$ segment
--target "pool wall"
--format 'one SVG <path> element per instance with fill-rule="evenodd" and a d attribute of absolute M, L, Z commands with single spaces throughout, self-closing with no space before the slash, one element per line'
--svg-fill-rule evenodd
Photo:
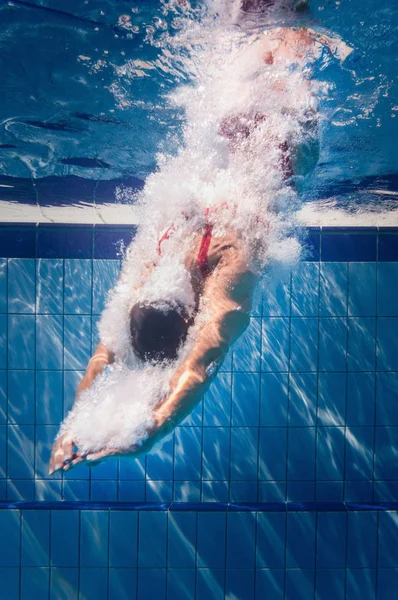
<path fill-rule="evenodd" d="M 309 258 L 269 292 L 253 310 L 250 326 L 228 357 L 205 399 L 163 445 L 141 460 L 110 461 L 95 468 L 80 467 L 64 475 L 47 476 L 50 447 L 59 423 L 73 402 L 75 389 L 97 340 L 96 325 L 108 292 L 119 275 L 121 240 L 127 245 L 135 232 L 132 227 L 0 225 L 0 501 L 0 575 L 2 600 L 41 598 L 92 600 L 135 599 L 220 599 L 239 600 L 333 598 L 395 600 L 398 581 L 398 405 L 397 401 L 398 363 L 398 228 L 314 228 L 308 230 Z"/>

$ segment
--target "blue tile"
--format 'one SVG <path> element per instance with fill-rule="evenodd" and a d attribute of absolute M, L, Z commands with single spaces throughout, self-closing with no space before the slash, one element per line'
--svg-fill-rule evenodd
<path fill-rule="evenodd" d="M 1 425 L 0 428 L 0 480 L 7 478 L 7 428 L 5 425 Z"/>
<path fill-rule="evenodd" d="M 188 598 L 195 598 L 195 591 L 196 575 L 194 569 L 167 569 L 167 598 L 174 600 L 185 600 Z"/>
<path fill-rule="evenodd" d="M 285 564 L 285 545 L 286 523 L 286 513 L 273 513 L 259 512 L 257 515 L 257 528 L 256 551 L 256 568 L 283 569 Z"/>
<path fill-rule="evenodd" d="M 92 331 L 91 342 L 92 348 L 93 350 L 97 347 L 101 340 L 100 341 L 100 336 L 98 328 L 100 317 L 99 315 L 91 315 L 91 327 Z"/>
<path fill-rule="evenodd" d="M 353 502 L 368 503 L 372 502 L 373 498 L 373 481 L 345 481 L 345 485 L 344 502 Z"/>
<path fill-rule="evenodd" d="M 4 594 L 4 598 L 8 600 L 19 600 L 20 596 L 20 572 L 19 568 L 15 567 L 9 567 L 7 568 L 0 568 L 0 578 L 2 590 L 2 594 Z"/>
<path fill-rule="evenodd" d="M 319 266 L 317 263 L 305 262 L 297 265 L 292 274 L 291 310 L 292 316 L 304 316 L 309 317 L 314 316 L 318 316 L 319 294 Z"/>
<path fill-rule="evenodd" d="M 79 600 L 84 600 L 88 599 L 97 600 L 108 600 L 108 569 L 104 568 L 81 568 L 79 574 L 80 583 L 79 588 L 80 589 Z"/>
<path fill-rule="evenodd" d="M 344 466 L 344 429 L 340 427 L 318 427 L 317 448 L 317 452 L 316 471 L 318 480 L 343 480 Z"/>
<path fill-rule="evenodd" d="M 309 569 L 314 567 L 315 559 L 316 515 L 313 513 L 288 513 L 287 518 L 286 555 L 286 568 L 293 568 Z"/>
<path fill-rule="evenodd" d="M 138 512 L 122 511 L 110 511 L 109 548 L 109 567 L 132 568 L 137 567 L 138 547 Z"/>
<path fill-rule="evenodd" d="M 26 315 L 8 315 L 8 368 L 13 369 L 35 369 L 35 317 Z"/>
<path fill-rule="evenodd" d="M 367 480 L 372 479 L 373 465 L 373 459 L 374 433 L 373 428 L 365 427 L 352 427 L 346 430 L 346 462 L 345 477 L 349 480 Z"/>
<path fill-rule="evenodd" d="M 15 227 L 1 228 L 0 245 L 0 256 L 6 258 L 34 258 L 36 251 L 36 228 L 34 227 L 21 228 Z"/>
<path fill-rule="evenodd" d="M 267 317 L 281 316 L 288 317 L 290 316 L 290 304 L 291 280 L 290 273 L 283 278 L 279 279 L 273 278 L 269 284 L 267 281 L 267 286 L 263 293 L 262 306 L 262 316 Z"/>
<path fill-rule="evenodd" d="M 225 596 L 224 592 L 225 572 L 223 569 L 197 569 L 196 593 L 195 600 L 224 600 Z"/>
<path fill-rule="evenodd" d="M 91 480 L 90 499 L 91 501 L 112 502 L 117 500 L 117 482 L 107 480 L 103 481 L 95 480 L 97 481 Z"/>
<path fill-rule="evenodd" d="M 227 503 L 229 500 L 229 495 L 230 481 L 202 481 L 202 493 L 201 502 L 218 502 Z"/>
<path fill-rule="evenodd" d="M 225 587 L 226 598 L 238 598 L 241 600 L 254 600 L 254 592 L 255 576 L 254 570 L 243 569 L 227 570 L 226 575 L 226 589 Z"/>
<path fill-rule="evenodd" d="M 398 445 L 398 427 L 376 427 L 375 452 L 375 479 L 386 480 L 398 480 L 398 466 L 396 458 L 396 454 Z"/>
<path fill-rule="evenodd" d="M 305 235 L 304 241 L 305 245 L 305 255 L 307 260 L 316 261 L 320 261 L 320 256 L 321 234 L 320 229 L 314 227 L 306 230 Z"/>
<path fill-rule="evenodd" d="M 98 480 L 116 480 L 118 475 L 118 463 L 116 459 L 111 459 L 103 462 L 99 464 L 93 469 L 91 469 L 91 481 Z"/>
<path fill-rule="evenodd" d="M 202 450 L 202 428 L 196 427 L 177 427 L 175 431 L 175 443 L 174 466 L 174 480 L 200 480 L 201 476 Z"/>
<path fill-rule="evenodd" d="M 260 481 L 258 485 L 258 502 L 285 502 L 286 498 L 286 481 Z"/>
<path fill-rule="evenodd" d="M 396 350 L 396 342 L 398 334 L 398 318 L 383 318 L 378 318 L 377 333 L 377 369 L 381 371 L 398 371 L 398 354 Z"/>
<path fill-rule="evenodd" d="M 82 371 L 64 371 L 64 379 L 63 402 L 63 413 L 65 417 L 72 407 L 75 398 L 78 385 L 82 378 L 84 374 Z"/>
<path fill-rule="evenodd" d="M 16 258 L 8 260 L 8 313 L 19 313 L 26 314 L 35 312 L 35 287 L 36 283 L 35 262 L 34 260 Z"/>
<path fill-rule="evenodd" d="M 261 569 L 256 571 L 256 584 L 255 582 L 256 599 L 260 600 L 265 597 L 268 600 L 279 600 L 284 597 L 284 590 L 285 580 L 284 571 L 282 570 Z"/>
<path fill-rule="evenodd" d="M 376 424 L 381 425 L 398 426 L 398 410 L 397 399 L 398 373 L 392 373 L 377 373 L 376 400 Z"/>
<path fill-rule="evenodd" d="M 288 413 L 288 375 L 279 373 L 265 373 L 261 375 L 260 425 L 265 426 L 286 426 Z"/>
<path fill-rule="evenodd" d="M 35 499 L 34 480 L 25 480 L 11 479 L 7 481 L 7 500 L 12 501 L 16 501 L 25 500 L 30 501 Z"/>
<path fill-rule="evenodd" d="M 232 398 L 232 426 L 259 426 L 260 389 L 260 373 L 237 373 L 233 375 Z"/>
<path fill-rule="evenodd" d="M 64 368 L 72 370 L 85 369 L 90 358 L 91 350 L 91 321 L 89 316 L 66 315 L 64 319 Z"/>
<path fill-rule="evenodd" d="M 145 457 L 136 458 L 136 459 L 130 457 L 127 459 L 121 459 L 119 469 L 119 478 L 122 480 L 145 480 Z"/>
<path fill-rule="evenodd" d="M 173 481 L 156 481 L 146 480 L 146 502 L 171 502 L 173 498 Z"/>
<path fill-rule="evenodd" d="M 54 439 L 58 432 L 58 426 L 54 425 L 37 425 L 35 431 L 36 435 L 35 440 L 35 472 L 36 476 L 43 479 L 47 479 L 50 477 L 48 473 L 51 449 Z M 51 476 L 51 478 L 56 478 L 60 477 L 60 472 Z"/>
<path fill-rule="evenodd" d="M 227 515 L 227 548 L 226 565 L 227 569 L 254 569 L 255 559 L 256 516 L 255 513 L 245 512 L 229 512 Z"/>
<path fill-rule="evenodd" d="M 375 410 L 375 375 L 372 373 L 347 373 L 347 426 L 370 426 L 374 424 Z"/>
<path fill-rule="evenodd" d="M 345 573 L 344 569 L 318 569 L 316 573 L 316 600 L 345 600 Z"/>
<path fill-rule="evenodd" d="M 252 317 L 246 330 L 233 347 L 233 368 L 235 372 L 260 372 L 260 352 L 261 326 L 261 319 L 256 317 Z"/>
<path fill-rule="evenodd" d="M 34 472 L 34 427 L 29 425 L 10 425 L 8 428 L 8 475 L 10 478 L 23 479 L 29 479 L 33 478 Z"/>
<path fill-rule="evenodd" d="M 396 498 L 398 497 L 398 480 L 392 481 L 384 480 L 386 481 L 374 481 L 374 502 L 396 502 Z"/>
<path fill-rule="evenodd" d="M 79 594 L 78 595 L 79 583 L 79 572 L 77 568 L 53 567 L 55 568 L 51 568 L 50 579 L 50 600 L 78 600 Z"/>
<path fill-rule="evenodd" d="M 78 567 L 79 563 L 79 512 L 72 510 L 51 510 L 51 565 L 57 567 Z"/>
<path fill-rule="evenodd" d="M 267 372 L 279 372 L 288 371 L 289 341 L 289 319 L 285 318 L 262 318 L 262 353 L 261 370 Z"/>
<path fill-rule="evenodd" d="M 375 369 L 376 359 L 376 318 L 348 318 L 348 348 L 347 365 L 349 371 L 371 371 Z"/>
<path fill-rule="evenodd" d="M 346 540 L 347 514 L 343 512 L 339 513 L 319 512 L 317 522 L 317 554 L 316 559 L 317 569 L 324 569 L 328 568 L 337 569 L 343 569 L 345 566 Z"/>
<path fill-rule="evenodd" d="M 317 410 L 318 424 L 328 426 L 345 425 L 346 403 L 346 373 L 320 373 L 318 384 L 318 408 Z"/>
<path fill-rule="evenodd" d="M 9 423 L 21 425 L 26 425 L 34 424 L 35 420 L 35 396 L 34 371 L 8 371 L 8 419 Z"/>
<path fill-rule="evenodd" d="M 258 494 L 258 486 L 257 482 L 251 481 L 230 481 L 230 502 L 235 503 L 257 502 Z"/>
<path fill-rule="evenodd" d="M 364 569 L 346 569 L 346 598 L 352 600 L 376 600 L 376 570 Z"/>
<path fill-rule="evenodd" d="M 352 568 L 376 568 L 377 564 L 377 512 L 349 512 L 348 517 L 347 550 L 347 567 Z"/>
<path fill-rule="evenodd" d="M 347 316 L 348 290 L 348 267 L 347 263 L 336 263 L 321 263 L 320 274 L 320 291 L 319 312 L 320 316 Z"/>
<path fill-rule="evenodd" d="M 47 567 L 26 567 L 21 569 L 21 593 L 20 600 L 43 600 L 43 598 L 47 598 L 49 594 L 49 589 L 50 569 Z"/>
<path fill-rule="evenodd" d="M 60 370 L 63 366 L 63 317 L 60 315 L 38 315 L 36 322 L 36 368 L 43 370 Z"/>
<path fill-rule="evenodd" d="M 282 480 L 286 478 L 287 442 L 287 427 L 266 427 L 260 428 L 259 447 L 259 461 L 258 476 L 260 480 Z"/>
<path fill-rule="evenodd" d="M 287 501 L 292 502 L 313 502 L 315 499 L 315 483 L 312 481 L 288 481 L 287 488 Z"/>
<path fill-rule="evenodd" d="M 222 373 L 227 372 L 231 372 L 232 370 L 233 351 L 231 347 L 221 364 L 219 372 Z"/>
<path fill-rule="evenodd" d="M 315 424 L 317 404 L 317 375 L 314 373 L 297 373 L 290 376 L 289 407 L 288 421 L 290 426 L 309 426 Z"/>
<path fill-rule="evenodd" d="M 377 253 L 377 235 L 373 234 L 349 233 L 322 233 L 321 260 L 325 262 L 371 262 L 376 261 Z"/>
<path fill-rule="evenodd" d="M 203 427 L 203 468 L 202 475 L 203 479 L 212 480 L 224 480 L 229 479 L 230 449 L 231 432 L 230 428 L 218 427 Z"/>
<path fill-rule="evenodd" d="M 168 534 L 167 557 L 167 567 L 184 569 L 195 568 L 197 530 L 196 532 L 197 513 L 193 512 L 176 512 L 168 514 Z"/>
<path fill-rule="evenodd" d="M 63 499 L 66 501 L 85 501 L 89 500 L 89 480 L 68 480 L 64 479 L 63 484 Z"/>
<path fill-rule="evenodd" d="M 138 561 L 138 567 L 144 567 L 159 568 L 166 567 L 166 557 L 167 551 L 166 547 L 167 541 L 167 514 L 159 512 L 141 512 L 139 516 L 139 538 Z M 153 544 L 153 532 L 156 531 L 156 544 Z"/>
<path fill-rule="evenodd" d="M 136 600 L 137 578 L 137 569 L 120 568 L 109 568 L 109 596 L 108 600 Z"/>
<path fill-rule="evenodd" d="M 119 501 L 124 502 L 145 502 L 145 481 L 118 481 L 118 487 Z"/>
<path fill-rule="evenodd" d="M 318 318 L 294 318 L 291 322 L 291 336 L 290 359 L 290 369 L 294 372 L 314 372 L 317 370 L 318 358 Z"/>
<path fill-rule="evenodd" d="M 316 501 L 324 503 L 327 502 L 337 502 L 341 503 L 344 499 L 344 481 L 316 481 Z"/>
<path fill-rule="evenodd" d="M 387 511 L 385 512 L 380 512 L 379 517 L 378 540 L 378 568 L 398 568 L 398 556 L 396 550 L 396 542 L 398 534 L 398 511 Z"/>
<path fill-rule="evenodd" d="M 21 533 L 21 565 L 27 567 L 43 567 L 49 565 L 50 555 L 50 511 L 46 510 L 27 510 L 22 512 Z"/>
<path fill-rule="evenodd" d="M 313 570 L 289 569 L 286 571 L 285 594 L 285 600 L 307 600 L 314 597 L 315 574 Z"/>
<path fill-rule="evenodd" d="M 74 228 L 61 226 L 49 228 L 43 227 L 38 227 L 37 248 L 37 256 L 40 258 L 91 258 L 93 253 L 92 228 Z"/>
<path fill-rule="evenodd" d="M 36 371 L 36 423 L 40 425 L 59 424 L 63 417 L 62 411 L 63 401 L 63 375 L 62 371 Z"/>
<path fill-rule="evenodd" d="M 95 512 L 83 510 L 81 513 L 80 538 L 80 563 L 81 567 L 107 567 L 108 563 L 109 519 L 108 513 L 99 511 Z"/>
<path fill-rule="evenodd" d="M 225 565 L 226 527 L 226 512 L 198 512 L 197 519 L 198 519 L 197 530 L 197 567 L 218 568 L 223 569 Z"/>
<path fill-rule="evenodd" d="M 106 229 L 103 230 L 95 228 L 94 232 L 94 258 L 99 259 L 114 259 L 121 258 L 124 250 L 128 247 L 134 237 L 136 228 L 132 226 L 130 231 L 128 230 L 114 229 L 116 230 Z"/>
<path fill-rule="evenodd" d="M 151 598 L 158 600 L 166 600 L 166 569 L 140 569 L 138 572 L 138 591 L 137 600 L 147 600 Z"/>
<path fill-rule="evenodd" d="M 186 416 L 180 424 L 181 427 L 185 427 L 202 426 L 203 422 L 203 399 L 201 399 L 194 407 L 192 411 Z"/>
<path fill-rule="evenodd" d="M 37 264 L 36 289 L 36 309 L 39 314 L 63 314 L 63 297 L 64 275 L 64 268 L 63 261 L 58 259 L 38 259 Z"/>
<path fill-rule="evenodd" d="M 210 389 L 206 393 L 204 400 L 203 424 L 206 426 L 229 426 L 231 421 L 231 403 L 232 375 L 229 373 L 219 373 L 211 385 Z"/>
<path fill-rule="evenodd" d="M 396 595 L 398 583 L 398 569 L 378 569 L 377 586 L 377 598 L 384 600 L 396 600 Z"/>
<path fill-rule="evenodd" d="M 344 318 L 321 318 L 319 324 L 319 371 L 346 371 L 347 349 L 347 320 Z"/>
<path fill-rule="evenodd" d="M 35 501 L 41 501 L 46 502 L 59 501 L 63 500 L 62 481 L 60 480 L 55 481 L 46 479 L 35 479 L 34 483 L 35 491 Z"/>
<path fill-rule="evenodd" d="M 351 316 L 376 316 L 376 263 L 349 263 L 349 285 L 348 308 L 348 314 Z"/>
<path fill-rule="evenodd" d="M 93 287 L 92 291 L 93 297 L 93 314 L 99 314 L 104 310 L 109 291 L 115 286 L 120 273 L 120 260 L 93 260 Z"/>
<path fill-rule="evenodd" d="M 92 282 L 92 260 L 82 259 L 65 259 L 65 266 L 64 314 L 91 314 L 93 289 Z"/>
<path fill-rule="evenodd" d="M 146 457 L 146 470 L 148 479 L 157 480 L 171 480 L 173 476 L 173 455 L 174 435 L 165 440 L 160 445 L 156 445 Z"/>
<path fill-rule="evenodd" d="M 8 291 L 7 260 L 0 258 L 0 313 L 7 313 L 7 301 Z"/>
<path fill-rule="evenodd" d="M 200 502 L 201 488 L 201 481 L 174 481 L 174 495 L 173 500 L 176 502 Z"/>
<path fill-rule="evenodd" d="M 20 517 L 21 519 L 20 511 L 14 510 L 2 510 L 0 513 L 0 529 L 2 533 L 2 539 L 7 540 L 7 544 L 0 544 L 0 567 L 16 567 L 20 565 Z"/>
<path fill-rule="evenodd" d="M 380 231 L 379 235 L 378 254 L 378 261 L 398 261 L 398 235 L 394 233 L 388 233 L 386 234 Z"/>
<path fill-rule="evenodd" d="M 0 314 L 0 369 L 7 369 L 7 346 L 8 348 L 7 339 L 7 332 L 8 322 L 7 315 Z"/>
<path fill-rule="evenodd" d="M 236 427 L 231 429 L 231 456 L 230 475 L 232 480 L 257 480 L 258 453 L 258 428 L 241 428 Z"/>
<path fill-rule="evenodd" d="M 314 427 L 298 427 L 289 429 L 288 446 L 288 479 L 292 481 L 313 480 L 315 473 L 315 444 L 316 440 Z"/>

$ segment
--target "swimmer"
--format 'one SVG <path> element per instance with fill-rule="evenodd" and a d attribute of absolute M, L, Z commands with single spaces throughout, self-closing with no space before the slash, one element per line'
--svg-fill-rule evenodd
<path fill-rule="evenodd" d="M 143 365 L 175 361 L 177 366 L 169 382 L 169 392 L 154 407 L 153 422 L 141 444 L 131 448 L 105 447 L 99 450 L 83 453 L 69 433 L 61 430 L 53 445 L 50 462 L 50 474 L 60 469 L 67 470 L 81 462 L 93 463 L 107 457 L 127 454 L 133 457 L 148 451 L 158 440 L 171 431 L 190 413 L 209 386 L 230 347 L 245 330 L 248 324 L 254 291 L 260 274 L 253 266 L 253 254 L 256 250 L 255 244 L 248 245 L 234 228 L 220 234 L 216 223 L 222 211 L 233 212 L 235 207 L 224 200 L 214 211 L 206 211 L 201 227 L 187 235 L 186 252 L 182 258 L 185 269 L 189 275 L 193 293 L 191 306 L 184 305 L 184 301 L 149 301 L 141 300 L 129 305 L 124 334 L 134 355 Z M 342 60 L 348 53 L 347 47 L 339 41 L 303 27 L 277 27 L 260 38 L 250 50 L 262 56 L 262 63 L 270 69 L 279 64 L 289 65 L 320 52 L 324 47 L 333 54 L 340 52 Z M 240 113 L 219 121 L 217 134 L 225 139 L 231 153 L 236 153 L 267 119 L 266 114 L 244 114 Z M 77 389 L 76 399 L 91 386 L 106 367 L 120 359 L 117 350 L 103 338 L 89 362 L 86 372 Z M 173 222 L 163 233 L 159 232 L 156 253 L 159 259 L 151 261 L 143 268 L 138 285 L 142 287 L 157 277 L 160 260 L 167 253 L 168 241 L 175 235 L 175 226 Z M 280 172 L 282 180 L 287 181 L 294 173 L 293 149 L 288 140 L 271 138 L 269 144 L 277 149 L 276 169 Z M 191 328 L 195 328 L 195 335 L 185 355 L 180 353 L 189 335 Z M 283 94 L 283 81 L 277 80 L 271 93 Z M 245 10 L 260 3 L 246 0 L 244 4 Z M 268 222 L 259 215 L 259 223 L 264 228 L 268 228 Z M 128 285 L 128 278 L 123 282 L 123 273 L 121 285 Z M 190 217 L 185 216 L 189 226 Z"/>

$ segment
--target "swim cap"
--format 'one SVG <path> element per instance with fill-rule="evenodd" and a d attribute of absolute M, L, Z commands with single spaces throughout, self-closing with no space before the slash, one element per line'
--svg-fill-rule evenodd
<path fill-rule="evenodd" d="M 192 321 L 187 318 L 183 311 L 166 304 L 158 305 L 153 305 L 135 304 L 130 311 L 130 332 L 132 347 L 139 358 L 145 361 L 152 362 L 157 362 L 165 360 L 172 360 L 176 358 L 179 349 L 185 340 Z"/>

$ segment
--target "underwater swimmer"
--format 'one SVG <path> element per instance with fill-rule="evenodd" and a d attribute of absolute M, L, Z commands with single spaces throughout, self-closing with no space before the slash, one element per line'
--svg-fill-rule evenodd
<path fill-rule="evenodd" d="M 216 214 L 210 215 L 202 229 L 193 234 L 188 244 L 189 250 L 184 258 L 184 266 L 190 277 L 194 296 L 194 308 L 189 312 L 183 303 L 157 302 L 138 302 L 129 307 L 126 331 L 132 351 L 144 364 L 176 360 L 192 326 L 197 330 L 186 355 L 182 358 L 170 380 L 169 392 L 154 408 L 154 422 L 141 444 L 126 451 L 117 447 L 108 447 L 88 453 L 80 452 L 69 432 L 61 432 L 54 442 L 50 462 L 50 474 L 62 468 L 66 470 L 84 461 L 93 462 L 109 456 L 120 456 L 124 454 L 135 456 L 148 451 L 158 440 L 172 430 L 193 408 L 210 384 L 230 346 L 243 332 L 248 325 L 253 293 L 259 274 L 252 268 L 254 247 L 246 245 L 236 231 L 231 228 L 228 233 L 218 234 Z M 271 68 L 279 63 L 294 64 L 323 45 L 332 53 L 333 39 L 303 28 L 285 28 L 277 27 L 256 42 L 255 51 L 260 53 L 264 63 Z M 267 116 L 259 114 L 245 115 L 238 114 L 219 123 L 219 134 L 226 139 L 232 152 L 238 149 L 240 142 L 247 140 Z M 85 374 L 78 387 L 76 397 L 89 388 L 100 374 L 117 359 L 112 348 L 103 339 L 90 360 Z M 285 140 L 270 139 L 269 143 L 280 149 L 280 158 L 277 168 L 285 181 L 294 171 L 294 164 L 290 157 L 294 150 Z M 155 277 L 158 267 L 155 261 L 143 269 L 142 284 Z M 167 231 L 159 237 L 158 246 L 161 254 L 163 243 L 174 233 Z M 274 92 L 278 94 L 283 83 L 278 78 Z M 226 210 L 233 210 L 233 206 L 226 206 Z M 261 220 L 262 226 L 267 227 L 267 223 Z"/>

